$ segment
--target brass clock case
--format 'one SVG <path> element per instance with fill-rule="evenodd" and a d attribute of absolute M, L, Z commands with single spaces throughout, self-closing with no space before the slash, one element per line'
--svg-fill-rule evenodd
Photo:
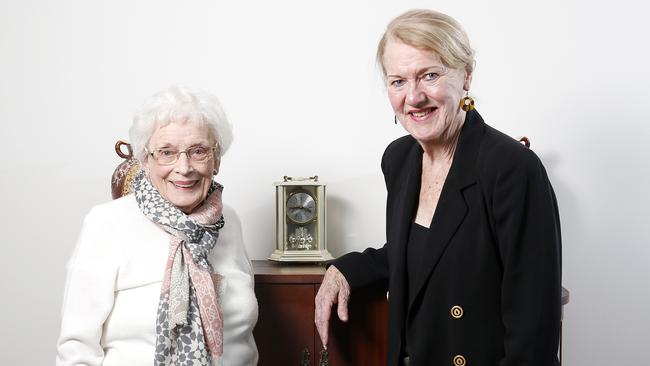
<path fill-rule="evenodd" d="M 273 183 L 276 188 L 276 244 L 274 252 L 269 256 L 270 260 L 281 262 L 324 262 L 334 259 L 327 249 L 327 240 L 326 189 L 325 184 L 319 181 L 317 176 L 305 178 L 295 178 L 285 176 L 282 182 Z"/>

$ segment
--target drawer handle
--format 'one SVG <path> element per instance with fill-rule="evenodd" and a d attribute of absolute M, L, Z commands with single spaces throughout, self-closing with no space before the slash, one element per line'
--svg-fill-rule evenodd
<path fill-rule="evenodd" d="M 307 347 L 305 347 L 302 352 L 302 357 L 301 366 L 311 366 L 311 355 Z"/>
<path fill-rule="evenodd" d="M 322 349 L 320 353 L 320 361 L 319 366 L 329 366 L 328 356 L 328 352 L 326 349 Z"/>

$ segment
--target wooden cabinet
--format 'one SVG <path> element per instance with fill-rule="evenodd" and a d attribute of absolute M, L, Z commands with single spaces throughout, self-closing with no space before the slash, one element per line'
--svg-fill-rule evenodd
<path fill-rule="evenodd" d="M 300 366 L 305 364 L 319 366 L 322 345 L 314 324 L 314 300 L 325 271 L 324 265 L 280 264 L 268 261 L 253 261 L 255 276 L 255 289 L 259 307 L 259 317 L 254 333 L 260 357 L 259 366 L 289 366 L 293 365 Z M 358 365 L 385 365 L 387 326 L 387 308 L 386 291 L 381 285 L 354 292 L 350 300 L 349 309 L 349 320 L 346 324 L 339 320 L 334 311 L 330 327 L 328 350 L 328 364 L 333 366 Z"/>

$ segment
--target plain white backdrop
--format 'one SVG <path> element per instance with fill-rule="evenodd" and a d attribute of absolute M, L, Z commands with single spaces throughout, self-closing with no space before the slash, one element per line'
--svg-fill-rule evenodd
<path fill-rule="evenodd" d="M 225 186 L 224 199 L 241 214 L 248 253 L 255 259 L 267 258 L 274 246 L 274 183 L 284 175 L 306 176 L 317 174 L 326 182 L 329 196 L 329 245 L 334 256 L 383 244 L 385 191 L 379 164 L 385 145 L 406 132 L 395 124 L 374 58 L 376 44 L 389 19 L 413 7 L 433 8 L 451 14 L 463 24 L 478 55 L 472 90 L 478 109 L 489 124 L 511 135 L 527 135 L 546 166 L 558 197 L 563 229 L 563 283 L 571 292 L 571 301 L 565 309 L 564 334 L 565 365 L 605 365 L 646 364 L 650 332 L 650 194 L 648 85 L 650 81 L 647 6 L 635 1 L 384 1 L 167 1 L 3 0 L 0 4 L 0 121 L 2 170 L 0 174 L 1 294 L 0 364 L 7 365 L 48 365 L 54 361 L 66 260 L 72 252 L 83 217 L 93 205 L 110 199 L 110 174 L 120 161 L 112 148 L 117 139 L 126 139 L 133 113 L 150 94 L 177 83 L 209 90 L 219 97 L 235 129 L 235 143 L 222 162 L 219 180 Z"/>

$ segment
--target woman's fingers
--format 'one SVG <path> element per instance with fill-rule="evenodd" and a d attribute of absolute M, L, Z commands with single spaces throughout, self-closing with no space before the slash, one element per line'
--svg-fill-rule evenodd
<path fill-rule="evenodd" d="M 320 338 L 324 348 L 327 349 L 328 335 L 328 329 L 329 321 L 331 313 L 332 302 L 320 301 L 319 300 L 318 294 L 316 298 L 315 319 L 315 324 Z"/>
<path fill-rule="evenodd" d="M 350 288 L 348 283 L 344 276 L 337 270 L 336 271 L 337 273 L 336 278 L 338 290 L 338 305 L 337 312 L 339 319 L 345 322 L 348 320 L 348 303 L 350 295 Z"/>
<path fill-rule="evenodd" d="M 333 304 L 338 302 L 338 307 L 337 312 L 340 319 L 346 322 L 348 317 L 347 305 L 350 294 L 349 286 L 343 275 L 334 266 L 330 266 L 327 270 L 315 299 L 315 324 L 324 348 L 327 349 L 329 323 L 331 315 L 331 311 Z"/>

